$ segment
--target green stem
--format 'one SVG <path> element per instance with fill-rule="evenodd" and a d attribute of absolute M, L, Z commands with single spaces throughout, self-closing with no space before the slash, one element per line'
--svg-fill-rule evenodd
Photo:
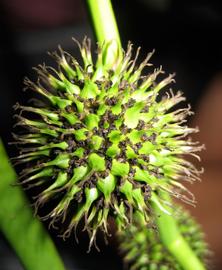
<path fill-rule="evenodd" d="M 0 229 L 4 234 L 6 238 L 14 249 L 25 269 L 30 270 L 41 270 L 46 269 L 61 270 L 65 269 L 63 264 L 52 241 L 40 221 L 34 217 L 28 202 L 23 192 L 19 186 L 15 186 L 17 177 L 15 172 L 11 166 L 8 159 L 1 140 L 0 141 L 0 218 Z"/>
<path fill-rule="evenodd" d="M 114 39 L 121 47 L 121 43 L 118 29 L 114 14 L 110 0 L 87 0 L 87 2 L 90 12 L 92 19 L 93 24 L 97 39 L 100 45 L 101 44 L 105 41 L 110 41 Z"/>
<path fill-rule="evenodd" d="M 153 193 L 153 207 L 156 215 L 160 216 L 157 220 L 157 224 L 159 229 L 161 238 L 163 243 L 177 260 L 184 269 L 185 270 L 204 270 L 204 267 L 195 255 L 180 233 L 177 225 L 174 218 L 167 213 L 171 210 L 165 207 L 162 209 L 157 197 Z M 97 39 L 100 45 L 105 41 L 116 40 L 121 49 L 121 44 L 118 30 L 114 14 L 112 8 L 110 0 L 87 0 L 87 2 L 91 15 Z M 168 197 L 164 199 L 170 201 Z"/>
<path fill-rule="evenodd" d="M 203 265 L 194 253 L 190 247 L 180 233 L 176 222 L 173 216 L 167 213 L 166 211 L 171 212 L 170 207 L 164 206 L 165 212 L 159 206 L 159 201 L 157 196 L 154 192 L 152 195 L 152 205 L 154 210 L 157 217 L 156 220 L 161 240 L 165 246 L 169 251 L 177 260 L 184 270 L 203 270 L 205 269 Z M 170 196 L 165 193 L 161 193 L 161 198 L 165 201 L 170 202 Z"/>
<path fill-rule="evenodd" d="M 112 7 L 110 0 L 86 0 L 89 9 L 97 40 L 100 46 L 105 46 L 104 51 L 105 52 L 103 61 L 103 65 L 107 67 L 111 67 L 113 68 L 118 66 L 122 59 L 122 49 L 121 42 L 117 25 Z"/>

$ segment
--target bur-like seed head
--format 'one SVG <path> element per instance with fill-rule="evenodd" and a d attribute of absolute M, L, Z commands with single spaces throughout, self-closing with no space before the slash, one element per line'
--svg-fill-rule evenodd
<path fill-rule="evenodd" d="M 134 220 L 133 224 L 127 227 L 127 229 L 118 233 L 118 237 L 120 242 L 120 252 L 122 253 L 124 261 L 128 269 L 133 270 L 183 270 L 183 269 L 174 257 L 170 253 L 163 244 L 160 239 L 158 231 L 154 228 L 148 228 L 140 214 L 136 213 L 134 216 Z M 187 211 L 181 207 L 177 208 L 178 209 L 173 211 L 174 217 L 178 225 L 178 229 L 193 251 L 198 258 L 207 265 L 208 261 L 211 256 L 207 243 L 205 241 L 205 236 L 200 226 L 191 216 L 188 211 Z"/>
<path fill-rule="evenodd" d="M 85 38 L 82 44 L 78 44 L 84 65 L 79 64 L 74 57 L 61 49 L 52 54 L 58 64 L 57 70 L 45 65 L 39 65 L 36 69 L 39 78 L 36 83 L 25 78 L 26 88 L 34 90 L 40 95 L 42 101 L 33 106 L 23 106 L 16 104 L 15 108 L 19 110 L 17 125 L 24 127 L 22 135 L 14 135 L 17 143 L 21 148 L 20 154 L 16 159 L 18 163 L 27 163 L 28 165 L 21 173 L 21 182 L 29 187 L 44 186 L 35 203 L 36 208 L 54 199 L 57 204 L 46 217 L 51 219 L 51 224 L 66 220 L 67 214 L 72 215 L 67 228 L 64 232 L 64 237 L 68 236 L 77 225 L 79 221 L 83 219 L 92 244 L 98 227 L 108 234 L 107 221 L 110 215 L 116 219 L 119 229 L 123 229 L 126 225 L 130 223 L 134 212 L 139 210 L 148 224 L 150 216 L 149 201 L 152 192 L 160 189 L 193 204 L 194 199 L 182 184 L 181 180 L 194 181 L 199 178 L 199 173 L 191 163 L 185 160 L 181 155 L 188 154 L 196 156 L 195 152 L 203 148 L 186 137 L 197 130 L 185 125 L 185 117 L 191 113 L 189 108 L 172 110 L 173 106 L 185 99 L 180 91 L 175 94 L 171 90 L 165 91 L 161 98 L 156 99 L 162 89 L 173 81 L 173 74 L 162 80 L 156 77 L 162 73 L 161 69 L 149 70 L 147 75 L 141 74 L 146 66 L 150 66 L 148 62 L 152 54 L 151 52 L 143 62 L 137 65 L 138 49 L 134 58 L 132 54 L 132 44 L 129 44 L 121 59 L 116 55 L 111 63 L 108 59 L 112 42 L 105 44 L 98 48 L 96 63 L 93 64 L 89 40 Z M 71 209 L 70 204 L 76 206 Z"/>

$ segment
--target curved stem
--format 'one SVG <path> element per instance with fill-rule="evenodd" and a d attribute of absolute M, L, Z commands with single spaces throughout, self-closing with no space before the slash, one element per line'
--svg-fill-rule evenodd
<path fill-rule="evenodd" d="M 21 188 L 22 187 L 15 186 L 17 177 L 15 172 L 11 166 L 8 159 L 1 140 L 0 141 L 0 185 L 0 228 L 20 259 L 25 269 L 30 270 L 41 270 L 46 269 L 61 270 L 65 269 L 62 261 L 50 237 L 39 220 L 33 217 L 33 214 L 24 193 Z"/>
<path fill-rule="evenodd" d="M 167 213 L 160 208 L 157 202 L 159 202 L 157 195 L 156 196 L 154 192 L 152 195 L 152 205 L 156 215 L 157 216 L 156 221 L 161 240 L 165 246 L 169 251 L 176 259 L 183 268 L 185 270 L 203 270 L 205 269 L 203 265 L 194 253 L 181 234 L 179 230 L 176 222 L 173 216 Z M 170 203 L 170 196 L 165 193 L 161 193 L 161 198 L 166 201 Z M 169 212 L 171 211 L 169 206 L 164 206 L 164 209 Z"/>

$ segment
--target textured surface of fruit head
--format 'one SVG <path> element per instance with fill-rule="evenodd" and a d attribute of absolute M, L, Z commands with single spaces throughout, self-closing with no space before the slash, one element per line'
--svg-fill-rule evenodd
<path fill-rule="evenodd" d="M 141 217 L 140 213 L 136 213 L 134 216 L 134 221 L 132 225 L 128 226 L 126 230 L 122 230 L 118 235 L 120 242 L 120 250 L 124 257 L 124 262 L 128 267 L 125 269 L 138 270 L 183 270 L 183 268 L 177 261 L 174 256 L 171 255 L 160 239 L 159 232 L 154 228 L 148 228 Z M 190 246 L 197 257 L 207 265 L 211 255 L 209 248 L 205 240 L 205 236 L 198 224 L 184 208 L 173 205 L 175 206 L 173 213 L 178 226 L 178 228 L 181 234 Z"/>
<path fill-rule="evenodd" d="M 112 63 L 108 60 L 110 42 L 98 48 L 96 62 L 92 61 L 90 40 L 84 39 L 81 45 L 77 42 L 81 53 L 83 64 L 79 64 L 74 57 L 61 49 L 52 54 L 58 64 L 57 70 L 45 65 L 40 65 L 35 69 L 38 75 L 38 79 L 36 83 L 25 78 L 26 89 L 31 89 L 39 94 L 39 102 L 30 106 L 15 105 L 15 109 L 19 110 L 17 126 L 22 126 L 22 133 L 14 134 L 15 139 L 21 150 L 16 160 L 17 163 L 26 163 L 27 167 L 23 169 L 20 176 L 22 184 L 29 187 L 41 186 L 43 190 L 38 194 L 35 205 L 37 210 L 41 205 L 54 200 L 54 206 L 45 218 L 50 218 L 52 224 L 66 221 L 67 226 L 63 231 L 63 237 L 68 237 L 82 219 L 90 237 L 90 246 L 94 241 L 98 227 L 108 235 L 107 221 L 110 215 L 114 217 L 120 230 L 129 224 L 135 211 L 139 211 L 148 224 L 150 217 L 150 206 L 149 202 L 152 193 L 159 189 L 190 203 L 195 202 L 192 194 L 182 185 L 181 180 L 194 181 L 199 178 L 199 171 L 189 162 L 184 160 L 181 155 L 189 154 L 198 157 L 195 152 L 200 151 L 202 147 L 186 138 L 189 134 L 198 130 L 186 126 L 184 117 L 191 114 L 190 108 L 171 110 L 174 105 L 184 100 L 181 92 L 173 93 L 171 89 L 162 94 L 162 98 L 157 98 L 160 91 L 173 81 L 173 74 L 161 80 L 158 76 L 164 72 L 160 69 L 152 70 L 148 62 L 152 54 L 151 52 L 141 64 L 137 65 L 138 50 L 132 57 L 132 44 L 129 44 L 127 49 L 122 58 L 115 54 Z M 149 70 L 146 76 L 143 68 Z"/>

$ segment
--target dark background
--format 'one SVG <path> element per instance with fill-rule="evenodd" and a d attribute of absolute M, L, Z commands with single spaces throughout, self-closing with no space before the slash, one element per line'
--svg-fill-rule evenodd
<path fill-rule="evenodd" d="M 202 224 L 207 234 L 207 238 L 215 255 L 212 260 L 215 269 L 222 269 L 221 221 L 222 175 L 222 147 L 221 143 L 222 131 L 222 82 L 221 78 L 222 64 L 222 6 L 216 1 L 196 1 L 149 0 L 125 1 L 113 1 L 114 10 L 116 15 L 124 49 L 129 39 L 137 47 L 142 46 L 141 60 L 149 52 L 155 48 L 155 54 L 151 60 L 155 67 L 162 65 L 167 74 L 176 72 L 176 89 L 183 91 L 196 114 L 194 118 L 190 120 L 190 125 L 199 125 L 202 131 L 197 138 L 207 144 L 207 149 L 202 155 L 203 164 L 206 168 L 203 183 L 195 185 L 194 190 L 199 200 L 198 207 L 191 210 Z M 11 135 L 13 123 L 13 105 L 17 101 L 24 103 L 30 97 L 22 91 L 24 76 L 35 77 L 32 67 L 44 62 L 51 65 L 55 65 L 45 52 L 55 50 L 59 44 L 74 55 L 79 54 L 76 46 L 71 39 L 71 37 L 81 40 L 86 35 L 93 39 L 93 34 L 87 14 L 84 1 L 70 0 L 0 0 L 0 7 L 0 100 L 0 133 L 10 156 L 14 155 L 15 149 L 7 144 L 12 140 Z M 73 239 L 64 243 L 51 232 L 64 259 L 68 269 L 123 269 L 114 243 L 111 247 L 105 247 L 101 253 L 93 252 L 86 256 L 87 245 L 84 240 L 81 245 L 76 245 Z M 0 270 L 22 269 L 15 256 L 2 235 L 0 241 Z"/>

